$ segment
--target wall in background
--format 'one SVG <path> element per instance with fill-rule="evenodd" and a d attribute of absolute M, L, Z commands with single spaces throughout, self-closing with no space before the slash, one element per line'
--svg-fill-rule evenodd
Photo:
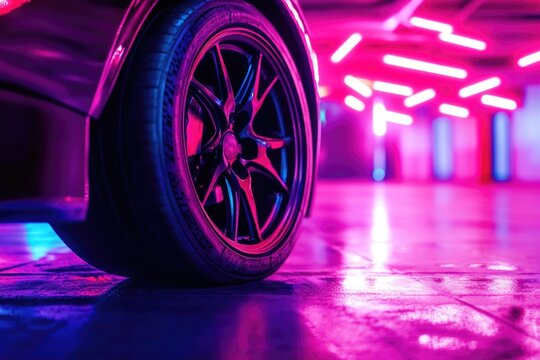
<path fill-rule="evenodd" d="M 362 112 L 355 112 L 336 102 L 324 102 L 322 107 L 325 114 L 325 123 L 323 128 L 320 176 L 325 178 L 346 177 L 376 180 L 429 181 L 434 180 L 468 182 L 491 181 L 512 181 L 540 182 L 540 85 L 531 85 L 526 88 L 525 102 L 523 108 L 511 114 L 503 112 L 486 114 L 484 118 L 472 118 L 465 119 L 447 118 L 420 111 L 415 114 L 414 126 L 402 126 L 395 124 L 388 124 L 387 134 L 379 138 L 373 134 L 373 113 L 369 108 Z"/>

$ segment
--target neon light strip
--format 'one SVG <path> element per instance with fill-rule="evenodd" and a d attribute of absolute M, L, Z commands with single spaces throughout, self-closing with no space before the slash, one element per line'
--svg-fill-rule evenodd
<path fill-rule="evenodd" d="M 388 122 L 406 126 L 409 126 L 413 124 L 413 120 L 412 116 L 405 114 L 390 111 L 386 111 L 385 118 L 386 121 Z"/>
<path fill-rule="evenodd" d="M 480 93 L 493 89 L 501 85 L 501 79 L 498 77 L 493 77 L 482 81 L 463 88 L 459 92 L 459 96 L 463 98 L 467 98 Z"/>
<path fill-rule="evenodd" d="M 483 41 L 462 36 L 450 33 L 439 33 L 439 39 L 444 42 L 450 43 L 456 45 L 473 49 L 480 51 L 483 51 L 487 49 L 487 44 Z"/>
<path fill-rule="evenodd" d="M 373 131 L 375 135 L 380 137 L 384 136 L 387 132 L 386 111 L 384 104 L 380 102 L 375 102 L 373 106 Z"/>
<path fill-rule="evenodd" d="M 518 106 L 516 101 L 509 99 L 501 97 L 490 95 L 483 95 L 481 99 L 481 102 L 485 105 L 501 109 L 510 110 L 516 110 Z"/>
<path fill-rule="evenodd" d="M 436 21 L 418 17 L 412 17 L 410 20 L 410 24 L 415 27 L 421 28 L 438 32 L 445 33 L 452 33 L 454 30 L 452 25 Z"/>
<path fill-rule="evenodd" d="M 374 90 L 381 92 L 404 96 L 409 96 L 413 94 L 413 89 L 407 86 L 399 85 L 397 84 L 380 81 L 375 81 L 373 87 Z"/>
<path fill-rule="evenodd" d="M 411 108 L 417 106 L 435 98 L 436 94 L 435 90 L 431 89 L 426 89 L 405 99 L 404 104 L 407 108 Z"/>
<path fill-rule="evenodd" d="M 441 104 L 439 108 L 439 110 L 442 114 L 452 116 L 459 118 L 468 118 L 470 114 L 469 110 L 465 108 L 453 105 L 447 104 Z"/>
<path fill-rule="evenodd" d="M 383 58 L 383 62 L 388 65 L 405 68 L 449 77 L 461 79 L 465 79 L 468 75 L 467 70 L 441 65 L 427 62 L 393 55 L 385 55 Z"/>
<path fill-rule="evenodd" d="M 526 67 L 536 63 L 540 62 L 540 51 L 539 51 L 523 57 L 518 60 L 518 65 L 521 67 Z"/>
<path fill-rule="evenodd" d="M 350 75 L 347 75 L 344 80 L 345 84 L 353 90 L 360 94 L 361 95 L 367 98 L 372 97 L 373 93 L 372 89 L 362 81 Z"/>
<path fill-rule="evenodd" d="M 361 112 L 365 110 L 365 104 L 359 99 L 353 96 L 347 96 L 344 101 L 347 106 L 356 111 Z"/>
<path fill-rule="evenodd" d="M 362 40 L 362 36 L 358 33 L 354 33 L 341 45 L 331 57 L 331 61 L 334 63 L 338 63 L 342 61 L 360 42 Z"/>

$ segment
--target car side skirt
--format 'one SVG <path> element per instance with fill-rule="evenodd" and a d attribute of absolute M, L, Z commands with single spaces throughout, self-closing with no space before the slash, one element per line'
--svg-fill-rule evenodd
<path fill-rule="evenodd" d="M 89 119 L 83 115 L 47 101 L 30 96 L 0 90 L 0 222 L 29 221 L 72 221 L 84 219 L 88 202 L 87 179 L 87 139 Z"/>

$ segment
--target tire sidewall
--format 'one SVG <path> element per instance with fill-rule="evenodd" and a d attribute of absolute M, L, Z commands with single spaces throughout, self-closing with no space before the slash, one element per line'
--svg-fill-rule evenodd
<path fill-rule="evenodd" d="M 169 199 L 171 211 L 164 212 L 165 223 L 162 229 L 172 231 L 172 251 L 187 252 L 196 256 L 193 261 L 210 279 L 221 281 L 255 280 L 268 276 L 279 268 L 287 258 L 294 247 L 300 224 L 306 212 L 313 174 L 313 146 L 308 105 L 298 70 L 290 53 L 274 27 L 257 9 L 241 1 L 212 1 L 201 6 L 186 19 L 177 31 L 174 44 L 171 44 L 167 67 L 163 69 L 162 83 L 164 87 L 160 101 L 161 109 L 159 126 L 162 137 L 158 143 L 162 154 L 161 163 L 156 165 L 158 179 L 168 179 L 163 186 L 158 188 L 163 191 L 162 198 Z M 301 190 L 299 210 L 290 225 L 284 240 L 270 253 L 260 256 L 249 256 L 241 253 L 226 244 L 216 232 L 200 203 L 191 179 L 190 171 L 187 165 L 185 147 L 178 139 L 185 139 L 185 136 L 175 136 L 175 120 L 183 123 L 184 119 L 175 119 L 174 114 L 183 113 L 193 65 L 200 53 L 202 45 L 223 28 L 237 25 L 246 26 L 256 30 L 267 38 L 278 50 L 285 62 L 295 87 L 296 99 L 301 113 L 298 119 L 304 123 L 299 126 L 305 138 L 302 148 L 304 183 Z M 177 97 L 182 98 L 184 102 L 177 112 Z M 216 270 L 223 275 L 217 278 Z M 214 269 L 209 269 L 209 264 L 213 265 Z"/>

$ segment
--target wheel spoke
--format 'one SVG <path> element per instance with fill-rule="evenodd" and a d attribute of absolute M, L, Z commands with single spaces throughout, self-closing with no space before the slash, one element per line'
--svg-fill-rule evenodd
<path fill-rule="evenodd" d="M 262 95 L 258 96 L 256 100 L 254 100 L 254 112 L 253 117 L 255 117 L 263 105 L 267 97 L 277 82 L 279 78 L 275 77 L 268 86 L 265 90 Z"/>
<path fill-rule="evenodd" d="M 282 149 L 283 148 L 291 143 L 291 139 L 287 137 L 285 138 L 270 138 L 257 135 L 255 135 L 255 139 L 260 143 L 264 144 L 265 145 L 267 149 L 276 150 Z"/>
<path fill-rule="evenodd" d="M 262 93 L 261 92 L 262 62 L 263 58 L 262 54 L 252 55 L 250 59 L 250 64 L 237 99 L 237 103 L 242 105 L 245 111 L 247 111 L 250 116 L 250 122 L 252 122 L 264 104 L 267 97 L 278 81 L 278 76 L 274 77 L 270 83 Z"/>
<path fill-rule="evenodd" d="M 223 105 L 223 109 L 225 113 L 226 118 L 229 119 L 231 114 L 235 112 L 236 104 L 234 92 L 228 71 L 222 54 L 221 49 L 218 43 L 215 48 L 217 57 L 216 61 L 216 65 L 218 73 L 218 78 L 220 82 L 222 95 L 224 104 Z"/>
<path fill-rule="evenodd" d="M 206 154 L 214 151 L 218 146 L 220 142 L 221 136 L 221 131 L 216 131 L 212 138 L 208 140 L 205 144 L 202 145 L 202 149 L 201 150 L 203 154 Z"/>
<path fill-rule="evenodd" d="M 221 111 L 223 105 L 221 100 L 209 89 L 195 78 L 193 78 L 190 84 L 190 90 L 192 95 L 196 99 L 204 106 L 213 113 L 217 111 Z"/>
<path fill-rule="evenodd" d="M 246 167 L 255 169 L 258 172 L 266 176 L 275 183 L 276 183 L 281 190 L 287 193 L 290 191 L 287 186 L 272 163 L 267 154 L 267 147 L 262 144 L 258 144 L 258 153 L 256 158 L 248 160 L 243 160 L 243 162 Z"/>
<path fill-rule="evenodd" d="M 258 214 L 257 206 L 255 200 L 252 187 L 252 179 L 249 175 L 244 179 L 235 174 L 234 177 L 241 195 L 242 195 L 245 204 L 247 214 L 250 221 L 250 227 L 255 241 L 262 241 L 261 235 Z"/>
<path fill-rule="evenodd" d="M 208 175 L 204 183 L 198 188 L 201 200 L 204 207 L 208 201 L 209 197 L 214 190 L 221 176 L 225 171 L 227 169 L 227 165 L 225 161 L 221 158 L 215 164 L 210 167 L 209 173 L 203 175 Z"/>
<path fill-rule="evenodd" d="M 262 136 L 256 133 L 253 128 L 252 124 L 250 124 L 242 131 L 241 136 L 243 138 L 248 138 L 255 141 L 259 144 L 263 144 L 267 149 L 274 150 L 278 150 L 284 148 L 292 142 L 291 138 L 287 137 L 281 138 L 273 138 Z"/>
<path fill-rule="evenodd" d="M 257 93 L 258 88 L 260 79 L 260 73 L 262 58 L 262 54 L 257 54 L 259 55 L 254 55 L 249 58 L 249 66 L 247 72 L 245 76 L 240 90 L 236 99 L 236 102 L 242 106 L 247 110 L 249 110 L 245 107 L 251 104 L 251 102 Z"/>
<path fill-rule="evenodd" d="M 237 241 L 238 235 L 238 230 L 240 210 L 240 200 L 239 196 L 238 185 L 227 177 L 226 181 L 227 193 L 227 216 L 226 235 L 230 237 L 233 241 Z"/>

